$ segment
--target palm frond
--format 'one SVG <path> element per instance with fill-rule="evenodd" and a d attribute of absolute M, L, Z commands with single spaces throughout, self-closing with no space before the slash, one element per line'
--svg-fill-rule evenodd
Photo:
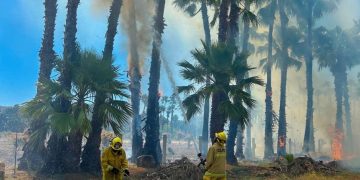
<path fill-rule="evenodd" d="M 235 104 L 230 101 L 231 100 L 227 100 L 222 102 L 221 102 L 219 106 L 219 111 L 225 114 L 227 119 L 242 120 L 243 120 L 246 122 L 248 122 L 249 118 L 249 116 L 248 112 L 245 107 L 244 107 L 241 105 Z"/>
<path fill-rule="evenodd" d="M 29 145 L 30 150 L 34 151 L 38 149 L 36 148 L 43 147 L 48 134 L 50 129 L 49 124 L 43 118 L 44 123 L 41 123 L 44 125 L 40 127 L 39 128 L 32 132 L 29 138 L 28 147 Z"/>
<path fill-rule="evenodd" d="M 298 72 L 300 70 L 302 66 L 302 62 L 294 58 L 290 57 L 289 56 L 288 67 L 294 67 Z"/>
<path fill-rule="evenodd" d="M 72 114 L 56 112 L 52 113 L 49 118 L 52 132 L 61 135 L 65 135 L 69 133 L 71 129 L 73 124 L 71 124 L 75 121 L 73 116 L 72 115 Z"/>
<path fill-rule="evenodd" d="M 215 8 L 213 17 L 211 21 L 210 22 L 210 26 L 213 27 L 215 26 L 217 20 L 220 13 L 220 9 L 219 8 Z"/>
<path fill-rule="evenodd" d="M 182 93 L 189 94 L 195 91 L 196 90 L 193 84 L 189 84 L 191 85 L 183 86 L 179 86 L 177 87 L 178 91 L 178 93 Z"/>
<path fill-rule="evenodd" d="M 122 131 L 129 119 L 132 114 L 131 106 L 125 101 L 117 100 L 111 100 L 108 102 L 103 103 L 105 104 L 100 105 L 100 113 L 102 114 L 102 118 L 104 121 L 104 125 L 108 126 L 112 126 L 113 130 L 118 132 Z"/>
<path fill-rule="evenodd" d="M 195 94 L 190 95 L 186 98 L 183 100 L 182 104 L 186 111 L 186 116 L 187 120 L 190 120 L 196 113 L 200 112 L 202 104 L 203 101 L 205 97 L 201 94 L 197 93 L 193 93 Z"/>
<path fill-rule="evenodd" d="M 241 87 L 246 89 L 250 89 L 251 87 L 251 86 L 255 85 L 264 86 L 264 82 L 261 78 L 257 76 L 252 76 L 254 77 L 245 78 L 241 80 L 240 81 L 237 85 Z"/>
<path fill-rule="evenodd" d="M 206 70 L 200 66 L 198 65 L 193 65 L 189 62 L 188 61 L 184 61 L 179 63 L 179 66 L 183 67 L 180 71 L 181 76 L 185 79 L 192 81 L 194 81 L 197 83 L 204 83 L 206 80 Z"/>
<path fill-rule="evenodd" d="M 251 23 L 253 27 L 257 27 L 258 25 L 258 23 L 257 16 L 252 12 L 250 10 L 244 9 L 242 13 L 243 14 L 242 17 L 243 21 L 247 23 Z"/>

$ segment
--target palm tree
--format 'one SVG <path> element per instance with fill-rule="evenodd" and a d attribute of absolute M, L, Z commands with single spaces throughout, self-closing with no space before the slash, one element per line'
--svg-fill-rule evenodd
<path fill-rule="evenodd" d="M 105 101 L 107 98 L 105 92 L 97 91 L 94 104 L 92 116 L 91 126 L 91 130 L 82 154 L 81 169 L 86 172 L 92 172 L 100 175 L 101 170 L 100 161 L 100 154 L 101 134 L 104 120 L 100 113 L 100 106 L 105 103 Z M 117 27 L 121 8 L 122 4 L 122 0 L 113 0 L 112 4 L 110 8 L 110 14 L 108 20 L 108 28 L 106 34 L 106 40 L 104 49 L 103 54 L 103 61 L 110 62 L 112 61 L 112 56 L 114 40 L 115 36 L 117 32 Z"/>
<path fill-rule="evenodd" d="M 235 156 L 234 146 L 239 124 L 241 129 L 245 126 L 246 119 L 241 118 L 235 119 L 236 118 L 231 118 L 230 120 L 228 136 L 226 147 L 227 152 L 226 153 L 227 163 L 234 165 L 237 164 L 237 160 Z M 236 42 L 238 42 L 237 41 L 239 37 L 239 27 L 238 23 L 240 14 L 240 8 L 235 0 L 231 2 L 230 10 L 229 31 L 228 44 L 230 44 L 235 47 L 236 47 L 235 52 L 235 56 L 237 56 L 237 58 L 241 58 L 238 52 L 239 48 Z M 243 72 L 237 72 L 240 74 L 236 74 L 236 84 L 239 84 L 241 79 L 244 74 Z M 242 102 L 235 98 L 234 103 L 235 105 L 240 107 L 242 104 Z M 242 54 L 241 56 L 246 60 L 247 57 Z M 239 141 L 239 136 L 238 139 Z"/>
<path fill-rule="evenodd" d="M 243 20 L 244 24 L 243 37 L 242 53 L 250 54 L 249 53 L 249 48 L 250 28 L 250 23 L 253 23 L 254 26 L 257 26 L 257 19 L 256 17 L 250 10 L 251 5 L 255 3 L 257 1 L 253 0 L 245 0 L 244 3 L 244 9 Z M 248 159 L 250 159 L 254 156 L 252 154 L 251 139 L 251 123 L 247 124 L 246 139 L 247 139 L 245 147 L 245 154 Z M 251 94 L 250 88 L 249 90 L 248 88 L 248 93 Z M 247 74 L 244 76 L 248 76 Z"/>
<path fill-rule="evenodd" d="M 343 103 L 343 98 L 345 98 L 345 106 L 347 106 L 348 100 L 348 95 L 344 94 L 347 92 L 347 69 L 359 63 L 358 61 L 359 51 L 353 48 L 358 44 L 358 38 L 354 38 L 354 37 L 351 33 L 343 31 L 340 27 L 336 27 L 331 30 L 329 30 L 323 27 L 321 27 L 315 30 L 315 44 L 314 46 L 316 58 L 317 56 L 320 68 L 329 68 L 334 77 L 335 93 L 337 105 L 336 119 L 335 126 L 335 131 L 340 134 L 344 133 L 343 124 L 343 109 L 342 105 Z M 351 134 L 351 128 L 347 129 Z"/>
<path fill-rule="evenodd" d="M 58 81 L 52 81 L 42 84 L 43 88 L 48 92 L 36 98 L 24 105 L 23 110 L 30 118 L 45 117 L 46 122 L 43 127 L 32 134 L 33 137 L 30 142 L 30 147 L 35 147 L 49 134 L 55 134 L 59 137 L 63 137 L 73 131 L 79 131 L 83 135 L 87 134 L 91 129 L 91 125 L 88 116 L 91 112 L 90 106 L 94 103 L 93 98 L 97 92 L 102 92 L 109 95 L 106 101 L 100 105 L 100 113 L 103 120 L 101 126 L 111 126 L 115 133 L 120 136 L 120 131 L 131 115 L 131 110 L 130 106 L 124 98 L 129 98 L 125 92 L 127 88 L 127 85 L 117 80 L 118 76 L 118 68 L 112 66 L 112 62 L 101 61 L 101 58 L 92 52 L 86 51 L 80 53 L 80 57 L 77 67 L 73 74 L 72 87 L 73 87 L 70 95 Z M 71 103 L 70 110 L 73 113 L 61 112 L 61 107 L 58 103 L 58 97 L 67 96 Z M 52 174 L 56 172 L 48 172 Z"/>
<path fill-rule="evenodd" d="M 66 137 L 57 133 L 52 133 L 48 142 L 48 151 L 45 158 L 45 163 L 41 171 L 43 173 L 52 173 L 50 174 L 62 173 L 66 171 L 73 171 L 77 169 L 78 163 L 81 155 L 77 153 L 76 148 L 71 146 L 79 143 L 78 133 L 73 132 L 69 138 L 69 144 L 67 141 Z M 65 91 L 70 92 L 71 88 L 71 62 L 75 61 L 76 57 L 76 35 L 77 27 L 76 29 L 77 19 L 77 10 L 80 0 L 68 0 L 67 9 L 68 9 L 65 28 L 64 39 L 64 50 L 63 54 L 64 60 L 63 66 L 61 69 L 61 74 L 59 78 L 61 85 Z M 65 95 L 59 96 L 58 103 L 62 113 L 69 113 L 71 103 Z"/>
<path fill-rule="evenodd" d="M 202 143 L 201 152 L 205 155 L 207 154 L 208 146 L 209 132 L 208 127 L 209 129 L 208 123 L 209 125 L 209 111 L 210 107 L 209 98 L 206 98 L 204 104 L 204 112 L 202 134 Z M 200 9 L 202 17 L 205 37 L 205 41 L 207 46 L 211 46 L 211 42 L 210 27 L 208 13 L 207 4 L 212 4 L 216 3 L 212 1 L 208 2 L 210 0 L 200 0 L 201 1 L 201 5 Z M 175 0 L 174 4 L 182 9 L 186 12 L 191 16 L 195 16 L 197 11 L 197 7 L 196 7 L 199 0 Z"/>
<path fill-rule="evenodd" d="M 135 1 L 124 1 L 127 3 L 127 7 L 129 8 L 127 16 L 129 16 L 128 26 L 130 30 L 128 32 L 130 52 L 129 52 L 131 60 L 129 66 L 129 71 L 130 83 L 129 87 L 131 94 L 131 103 L 133 112 L 132 129 L 132 156 L 131 160 L 135 163 L 136 158 L 141 155 L 141 152 L 143 148 L 143 139 L 141 129 L 140 101 L 141 99 L 141 81 L 142 77 L 141 72 L 140 62 L 137 44 L 136 45 L 137 37 L 137 30 L 136 9 L 136 5 Z"/>
<path fill-rule="evenodd" d="M 189 61 L 184 61 L 178 64 L 182 68 L 181 73 L 182 77 L 192 82 L 190 85 L 179 87 L 179 92 L 182 92 L 189 96 L 182 102 L 186 110 L 186 115 L 189 120 L 194 114 L 200 111 L 202 101 L 207 97 L 212 96 L 211 116 L 210 127 L 210 135 L 212 139 L 214 139 L 215 133 L 224 130 L 224 126 L 227 118 L 239 119 L 243 116 L 246 124 L 248 115 L 245 106 L 253 108 L 254 101 L 249 94 L 244 91 L 244 87 L 249 87 L 254 84 L 261 85 L 264 83 L 257 77 L 253 77 L 242 79 L 238 84 L 230 84 L 240 73 L 244 74 L 250 70 L 244 63 L 245 55 L 234 58 L 235 49 L 231 45 L 227 45 L 222 43 L 214 44 L 210 47 L 206 46 L 203 42 L 203 50 L 196 49 L 191 52 L 196 62 L 191 64 Z M 239 106 L 233 102 L 236 101 L 245 102 Z M 206 85 L 206 79 L 209 78 L 211 82 Z M 197 88 L 198 84 L 200 87 Z"/>
<path fill-rule="evenodd" d="M 154 18 L 155 23 L 154 26 L 155 30 L 154 33 L 153 41 L 152 58 L 150 70 L 149 85 L 149 92 L 147 114 L 145 129 L 146 135 L 144 147 L 144 154 L 153 156 L 156 162 L 156 166 L 160 166 L 161 160 L 162 160 L 162 156 L 160 144 L 160 138 L 159 140 L 160 135 L 159 128 L 160 128 L 159 121 L 159 98 L 158 94 L 159 90 L 160 72 L 160 63 L 161 65 L 160 56 L 160 52 L 162 40 L 162 34 L 164 30 L 164 16 L 165 0 L 156 0 L 156 14 Z"/>
<path fill-rule="evenodd" d="M 266 97 L 265 102 L 266 106 L 265 115 L 265 142 L 264 155 L 264 159 L 270 159 L 274 156 L 273 141 L 273 115 L 272 92 L 272 82 L 271 84 L 272 79 L 273 45 L 273 33 L 275 17 L 275 13 L 277 6 L 277 0 L 271 0 L 268 5 L 259 10 L 259 14 L 263 23 L 268 26 L 268 30 L 267 51 L 267 55 L 265 69 L 266 74 L 267 78 L 265 91 Z"/>
<path fill-rule="evenodd" d="M 44 4 L 45 8 L 45 17 L 44 32 L 43 36 L 42 45 L 39 55 L 40 59 L 40 68 L 38 80 L 37 93 L 38 94 L 44 93 L 45 90 L 41 89 L 41 85 L 40 84 L 50 80 L 51 71 L 54 67 L 54 61 L 56 57 L 55 53 L 53 49 L 54 45 L 54 39 L 55 23 L 57 11 L 57 0 L 45 0 Z M 18 169 L 23 170 L 39 170 L 43 163 L 43 155 L 46 151 L 45 144 L 45 139 L 42 139 L 42 144 L 40 142 L 38 147 L 32 150 L 29 147 L 28 143 L 25 144 L 23 149 L 24 153 L 20 161 Z M 30 134 L 38 129 L 45 123 L 41 120 L 35 120 L 30 122 Z"/>
<path fill-rule="evenodd" d="M 286 40 L 286 38 L 285 34 L 289 19 L 288 18 L 285 11 L 285 4 L 284 0 L 279 0 L 279 9 L 280 19 L 281 49 L 281 56 L 282 62 L 280 68 L 281 73 L 280 98 L 279 118 L 278 139 L 277 148 L 277 152 L 278 156 L 285 156 L 286 152 L 286 118 L 286 86 L 287 80 L 288 60 L 289 56 L 288 51 L 288 40 Z"/>
<path fill-rule="evenodd" d="M 239 34 L 239 28 L 238 22 L 241 14 L 244 24 L 244 33 L 243 46 L 247 49 L 249 42 L 250 32 L 249 34 L 250 23 L 253 23 L 253 25 L 257 25 L 257 19 L 255 15 L 250 11 L 250 4 L 255 1 L 245 1 L 244 7 L 242 10 L 239 6 L 240 2 L 237 0 L 232 0 L 230 5 L 229 26 L 228 36 L 227 42 L 232 46 L 236 47 L 236 56 L 242 56 L 245 58 L 248 56 L 243 56 L 250 53 L 243 51 L 243 54 L 244 55 L 240 55 L 239 51 L 240 48 L 238 44 Z M 239 125 L 240 132 L 244 127 L 244 120 L 240 119 L 241 120 L 231 119 L 229 129 L 229 139 L 227 144 L 228 156 L 228 162 L 236 163 L 236 159 L 233 151 L 235 143 L 235 139 L 237 135 L 238 129 L 237 131 Z M 238 133 L 238 142 L 237 147 L 238 151 L 237 154 L 242 154 L 239 156 L 243 156 L 242 149 L 242 133 L 239 135 Z M 243 77 L 240 74 L 237 78 L 237 83 L 240 82 Z M 236 104 L 240 104 L 242 102 L 235 102 Z"/>
<path fill-rule="evenodd" d="M 61 86 L 67 91 L 71 90 L 72 71 L 71 70 L 72 63 L 76 62 L 77 54 L 76 36 L 77 28 L 77 11 L 80 0 L 68 0 L 67 9 L 68 9 L 65 27 L 64 38 L 64 51 L 63 53 L 64 65 L 61 72 L 60 79 Z M 79 166 L 80 162 L 81 151 L 82 135 L 78 129 L 69 133 L 67 143 L 65 146 L 66 148 L 67 155 L 61 154 L 61 160 L 64 164 L 63 168 L 65 172 L 74 172 L 78 171 Z M 71 112 L 70 101 L 64 96 L 59 98 L 61 106 L 61 112 L 65 113 Z M 51 156 L 51 152 L 48 154 Z"/>
<path fill-rule="evenodd" d="M 304 152 L 314 152 L 315 150 L 314 132 L 313 121 L 313 83 L 312 79 L 313 59 L 312 45 L 313 41 L 312 32 L 313 34 L 313 26 L 316 20 L 322 17 L 326 13 L 332 12 L 337 6 L 337 1 L 329 0 L 301 0 L 299 1 L 294 1 L 289 5 L 295 6 L 291 9 L 294 9 L 297 18 L 306 28 L 306 43 L 307 43 L 305 55 L 306 74 L 307 94 L 307 101 L 306 122 L 304 138 L 303 149 Z"/>

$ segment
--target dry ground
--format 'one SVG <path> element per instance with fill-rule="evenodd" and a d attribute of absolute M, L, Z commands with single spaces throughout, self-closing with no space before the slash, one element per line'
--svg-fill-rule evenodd
<path fill-rule="evenodd" d="M 271 163 L 259 163 L 243 162 L 238 166 L 228 166 L 228 179 L 251 180 L 263 179 L 270 180 L 296 179 L 297 180 L 341 180 L 346 179 L 353 180 L 360 179 L 360 173 L 344 171 L 339 172 L 333 175 L 327 175 L 314 172 L 307 173 L 299 176 L 292 176 L 288 174 L 281 173 L 278 168 Z M 26 180 L 39 179 L 65 179 L 88 180 L 94 179 L 95 180 L 100 180 L 100 178 L 85 174 L 69 174 L 60 176 L 43 178 L 45 177 L 35 177 L 34 173 L 29 172 L 17 171 L 15 176 L 13 176 L 14 164 L 14 151 L 15 133 L 2 133 L 0 136 L 0 161 L 5 162 L 6 164 L 6 179 Z M 180 159 L 182 157 L 188 157 L 191 161 L 195 163 L 197 162 L 196 152 L 192 141 L 189 145 L 187 141 L 173 141 L 167 146 L 172 148 L 175 153 L 172 155 L 168 150 L 168 161 L 172 161 L 176 159 Z M 140 179 L 137 177 L 143 177 L 143 174 L 147 172 L 152 172 L 156 169 L 149 169 L 139 168 L 131 164 L 130 170 L 132 177 L 126 179 Z M 130 151 L 131 143 L 127 139 L 124 143 L 124 148 L 128 151 Z M 18 151 L 18 157 L 21 157 L 21 147 Z M 20 134 L 18 138 L 24 140 L 24 136 Z M 106 146 L 108 140 L 103 144 Z"/>

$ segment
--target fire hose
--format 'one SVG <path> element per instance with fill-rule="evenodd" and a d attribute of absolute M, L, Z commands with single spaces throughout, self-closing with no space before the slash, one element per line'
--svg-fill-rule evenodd
<path fill-rule="evenodd" d="M 198 153 L 198 155 L 197 155 L 200 161 L 198 165 L 196 166 L 200 167 L 201 165 L 205 167 L 206 159 L 205 160 L 202 156 L 202 153 Z"/>

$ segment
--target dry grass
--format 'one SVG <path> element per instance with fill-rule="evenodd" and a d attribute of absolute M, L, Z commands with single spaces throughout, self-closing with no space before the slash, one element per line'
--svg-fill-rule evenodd
<path fill-rule="evenodd" d="M 295 179 L 298 180 L 310 180 L 308 179 L 315 180 L 355 180 L 359 179 L 360 180 L 360 173 L 359 173 L 342 172 L 332 176 L 326 176 L 321 174 L 313 173 L 309 173 L 304 175 L 297 178 Z"/>

